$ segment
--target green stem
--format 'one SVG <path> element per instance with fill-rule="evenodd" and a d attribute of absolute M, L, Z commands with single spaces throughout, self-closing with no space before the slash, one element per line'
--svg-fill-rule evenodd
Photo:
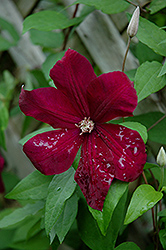
<path fill-rule="evenodd" d="M 158 204 L 156 204 L 155 209 L 155 218 L 156 232 L 156 250 L 158 250 L 159 241 L 157 240 L 159 240 L 158 233 L 159 233 L 157 220 L 158 206 Z"/>
<path fill-rule="evenodd" d="M 62 51 L 65 50 L 68 39 L 70 34 L 73 27 L 74 26 L 70 26 L 65 36 L 63 45 L 62 50 Z M 77 13 L 79 4 L 76 4 L 75 10 L 73 14 L 72 19 L 75 18 L 76 14 Z"/>
<path fill-rule="evenodd" d="M 148 184 L 146 177 L 144 172 L 142 172 L 142 175 L 146 185 L 147 184 Z"/>
<path fill-rule="evenodd" d="M 136 4 L 129 0 L 127 0 L 125 1 L 136 7 L 139 6 L 142 12 L 143 11 L 145 13 L 147 13 L 147 11 L 142 8 L 139 3 L 137 4 Z"/>
<path fill-rule="evenodd" d="M 158 186 L 157 180 L 155 178 L 152 171 L 151 170 L 150 168 L 149 171 L 151 175 L 155 185 L 157 191 L 159 187 Z"/>
<path fill-rule="evenodd" d="M 162 185 L 163 187 L 164 175 L 164 167 L 161 167 L 161 177 L 159 186 L 158 191 L 161 191 Z"/>
<path fill-rule="evenodd" d="M 127 56 L 129 49 L 131 41 L 131 39 L 129 36 L 128 41 L 127 47 L 126 51 L 123 62 L 122 68 L 122 72 L 124 72 L 125 64 Z"/>
<path fill-rule="evenodd" d="M 138 5 L 134 3 L 129 0 L 126 0 L 126 1 L 136 7 L 138 6 Z"/>
<path fill-rule="evenodd" d="M 147 129 L 147 133 L 148 132 L 160 122 L 165 118 L 166 118 L 166 114 L 162 117 L 152 125 L 152 126 Z"/>

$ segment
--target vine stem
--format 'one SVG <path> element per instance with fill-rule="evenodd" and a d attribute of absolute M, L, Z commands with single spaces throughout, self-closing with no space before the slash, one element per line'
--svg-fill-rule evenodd
<path fill-rule="evenodd" d="M 126 1 L 136 7 L 137 7 L 137 5 L 131 1 L 130 0 L 126 0 Z"/>
<path fill-rule="evenodd" d="M 122 72 L 124 72 L 125 64 L 127 56 L 129 49 L 131 41 L 131 37 L 129 37 L 128 40 L 127 48 L 126 51 L 123 62 L 122 68 Z"/>
<path fill-rule="evenodd" d="M 158 190 L 159 186 L 158 188 L 158 184 L 154 176 L 152 171 L 151 170 L 150 168 L 149 171 L 151 175 L 153 180 L 156 187 L 156 190 Z"/>
<path fill-rule="evenodd" d="M 65 36 L 63 45 L 62 50 L 62 51 L 65 50 L 68 39 L 70 34 L 73 27 L 74 26 L 70 26 L 68 29 L 68 30 Z M 73 14 L 72 19 L 75 18 L 76 14 L 78 10 L 79 4 L 76 4 L 74 13 Z"/>
<path fill-rule="evenodd" d="M 146 185 L 147 184 L 148 184 L 146 177 L 144 172 L 142 172 L 142 175 Z"/>
<path fill-rule="evenodd" d="M 145 13 L 147 13 L 147 11 L 145 10 L 140 6 L 139 5 L 141 4 L 137 5 L 139 4 L 136 4 L 129 0 L 127 0 L 125 1 L 136 7 L 137 7 L 138 5 L 142 11 Z"/>
<path fill-rule="evenodd" d="M 157 121 L 149 128 L 148 127 L 147 132 L 149 131 L 154 127 L 165 118 L 166 118 L 166 114 Z"/>

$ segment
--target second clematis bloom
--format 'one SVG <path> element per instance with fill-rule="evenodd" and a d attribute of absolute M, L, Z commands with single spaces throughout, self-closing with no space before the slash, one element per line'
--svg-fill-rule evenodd
<path fill-rule="evenodd" d="M 81 145 L 81 155 L 78 167 L 75 174 L 75 180 L 80 187 L 89 205 L 95 209 L 102 210 L 104 201 L 110 186 L 114 178 L 128 182 L 133 181 L 142 173 L 146 158 L 144 142 L 138 132 L 127 128 L 121 125 L 108 124 L 107 122 L 118 117 L 122 117 L 131 116 L 137 104 L 137 96 L 133 84 L 125 74 L 120 71 L 103 74 L 97 77 L 91 65 L 87 59 L 74 50 L 68 49 L 63 58 L 54 65 L 50 72 L 50 77 L 52 78 L 57 89 L 52 87 L 36 89 L 31 91 L 22 90 L 20 95 L 19 104 L 22 111 L 26 116 L 31 116 L 40 121 L 47 123 L 52 126 L 55 130 L 39 134 L 33 137 L 26 142 L 23 147 L 24 152 L 39 171 L 46 175 L 60 174 L 70 168 Z"/>

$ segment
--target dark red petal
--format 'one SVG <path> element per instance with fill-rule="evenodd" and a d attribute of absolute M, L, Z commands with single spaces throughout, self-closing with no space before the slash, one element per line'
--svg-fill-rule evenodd
<path fill-rule="evenodd" d="M 128 182 L 133 181 L 138 178 L 138 176 L 142 173 L 144 165 L 145 165 L 146 161 L 145 145 L 139 133 L 138 132 L 125 127 L 120 125 L 107 124 L 103 124 L 98 126 L 96 128 L 102 139 L 107 146 L 111 152 L 113 159 L 112 163 L 110 163 L 114 169 L 113 173 L 115 177 L 116 178 L 120 180 Z"/>
<path fill-rule="evenodd" d="M 29 158 L 36 168 L 42 173 L 46 175 L 50 175 L 57 174 L 61 173 L 69 169 L 72 164 L 84 137 L 79 135 L 80 131 L 76 128 L 77 129 L 72 129 L 66 130 L 68 129 L 55 130 L 39 134 L 33 137 L 24 144 L 23 149 L 25 153 Z"/>
<path fill-rule="evenodd" d="M 75 179 L 82 191 L 86 199 L 88 204 L 93 208 L 98 210 L 102 210 L 104 201 L 107 194 L 109 188 L 114 177 L 114 167 L 111 166 L 113 159 L 112 153 L 104 142 L 101 137 L 99 137 L 95 130 L 91 134 L 85 135 L 85 139 L 82 146 L 81 151 L 81 158 L 77 169 L 75 175 Z"/>
<path fill-rule="evenodd" d="M 91 82 L 87 89 L 88 95 L 88 99 L 90 110 L 90 116 L 92 120 L 102 123 L 110 120 L 117 117 L 131 116 L 137 104 L 137 98 L 136 91 L 133 86 L 133 83 L 129 79 L 123 72 L 118 71 L 116 72 L 112 72 L 103 74 Z"/>
<path fill-rule="evenodd" d="M 57 62 L 50 72 L 50 76 L 53 80 L 57 88 L 60 90 L 70 99 L 74 106 L 80 114 L 82 118 L 87 117 L 89 117 L 89 109 L 87 104 L 86 95 L 87 86 L 96 76 L 92 67 L 88 60 L 77 52 L 73 50 L 69 49 L 68 49 L 64 56 L 61 60 Z"/>
<path fill-rule="evenodd" d="M 4 159 L 0 154 L 0 172 L 2 172 L 4 165 Z"/>
<path fill-rule="evenodd" d="M 20 108 L 25 115 L 34 117 L 34 118 L 38 120 L 49 124 L 55 128 L 75 128 L 75 123 L 79 122 L 81 118 L 78 118 L 78 114 L 72 106 L 68 99 L 62 92 L 58 90 L 53 87 L 50 87 L 46 88 L 41 88 L 30 91 L 25 91 L 27 90 L 22 89 L 19 100 L 19 104 Z"/>

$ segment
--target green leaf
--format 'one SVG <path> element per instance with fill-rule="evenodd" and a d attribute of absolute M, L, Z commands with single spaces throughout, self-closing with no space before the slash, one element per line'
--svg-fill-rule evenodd
<path fill-rule="evenodd" d="M 37 214 L 36 215 L 29 218 L 27 219 L 29 220 L 23 221 L 25 222 L 21 224 L 23 225 L 19 225 L 15 232 L 13 242 L 16 242 L 26 240 L 34 236 L 35 234 L 30 237 L 29 233 L 33 226 L 37 224 L 38 222 L 39 224 L 39 231 L 37 233 L 40 231 L 41 231 L 41 214 L 39 213 Z"/>
<path fill-rule="evenodd" d="M 22 125 L 21 138 L 22 138 L 19 143 L 22 145 L 24 144 L 23 141 L 25 137 L 26 132 L 29 128 L 30 127 L 32 122 L 34 122 L 34 118 L 29 116 L 24 116 L 24 120 Z"/>
<path fill-rule="evenodd" d="M 162 178 L 163 174 L 162 170 L 163 170 L 161 167 L 158 166 L 151 169 L 151 170 L 153 174 L 154 175 L 156 180 L 158 180 L 159 184 L 163 186 L 163 187 L 166 186 L 166 170 L 164 167 L 164 181 L 163 179 L 162 181 L 163 177 Z M 161 192 L 164 191 L 163 189 Z"/>
<path fill-rule="evenodd" d="M 0 128 L 1 130 L 5 130 L 8 124 L 9 115 L 8 110 L 3 102 L 0 101 Z"/>
<path fill-rule="evenodd" d="M 159 73 L 158 77 L 162 76 L 162 75 L 166 74 L 166 60 L 164 64 L 162 67 L 160 72 Z"/>
<path fill-rule="evenodd" d="M 64 242 L 73 249 L 78 250 L 81 248 L 82 244 L 81 238 L 80 238 L 77 226 L 77 221 L 75 220 L 70 230 L 67 235 L 66 234 L 65 240 Z"/>
<path fill-rule="evenodd" d="M 15 231 L 16 230 L 0 230 L 0 243 L 1 241 L 0 246 L 0 248 L 1 250 L 8 249 L 9 245 L 12 243 Z"/>
<path fill-rule="evenodd" d="M 63 51 L 61 52 L 56 54 L 52 54 L 48 56 L 42 66 L 42 70 L 45 76 L 45 77 L 47 80 L 51 78 L 49 76 L 50 70 L 55 64 L 55 63 L 63 57 L 65 52 Z"/>
<path fill-rule="evenodd" d="M 159 212 L 158 211 L 158 216 L 162 217 L 166 217 L 166 209 L 163 210 Z"/>
<path fill-rule="evenodd" d="M 75 170 L 78 168 L 79 160 L 80 162 L 81 151 L 81 147 L 80 147 L 74 160 L 72 166 Z"/>
<path fill-rule="evenodd" d="M 164 0 L 153 0 L 150 4 L 148 9 L 152 12 L 150 13 L 153 14 L 166 7 L 166 1 Z"/>
<path fill-rule="evenodd" d="M 161 192 L 165 192 L 166 194 L 166 186 L 163 186 L 161 190 Z"/>
<path fill-rule="evenodd" d="M 3 70 L 3 80 L 0 85 L 0 101 L 1 99 L 3 103 L 4 102 L 5 105 L 8 109 L 11 99 L 13 99 L 13 92 L 16 85 L 17 81 L 11 74 L 9 71 L 5 70 L 4 72 Z"/>
<path fill-rule="evenodd" d="M 108 227 L 112 217 L 114 211 L 120 200 L 128 188 L 128 183 L 117 180 L 115 180 L 111 185 L 110 187 L 104 203 L 103 210 L 103 212 L 96 210 L 95 210 L 90 207 L 89 206 L 89 211 L 90 211 L 97 222 L 101 232 L 104 235 L 106 235 Z"/>
<path fill-rule="evenodd" d="M 162 245 L 163 249 L 166 249 L 166 229 L 161 229 L 159 232 L 159 238 Z"/>
<path fill-rule="evenodd" d="M 130 129 L 135 130 L 140 134 L 145 144 L 147 142 L 148 136 L 146 127 L 141 124 L 142 123 L 134 122 L 124 122 L 120 124 Z"/>
<path fill-rule="evenodd" d="M 69 170 L 61 174 L 57 175 L 55 175 L 50 184 L 48 190 L 48 194 L 46 202 L 45 224 L 45 226 L 47 235 L 48 234 L 49 234 L 52 228 L 57 221 L 61 214 L 63 210 L 65 203 L 65 202 L 73 193 L 76 187 L 76 183 L 74 180 L 74 170 L 75 169 L 71 168 Z"/>
<path fill-rule="evenodd" d="M 6 216 L 1 220 L 0 221 L 0 228 L 14 228 L 18 226 L 18 224 L 22 222 L 30 216 L 34 215 L 40 210 L 44 207 L 44 202 L 40 201 L 39 201 L 34 204 L 28 204 L 25 206 L 21 208 L 19 208 L 13 211 L 13 212 Z"/>
<path fill-rule="evenodd" d="M 116 250 L 140 250 L 140 248 L 133 242 L 125 242 L 121 244 L 114 249 Z"/>
<path fill-rule="evenodd" d="M 161 192 L 155 191 L 155 190 L 152 186 L 145 184 L 143 184 L 138 187 L 133 194 L 129 205 L 125 219 L 124 224 L 128 224 L 132 222 L 154 206 L 158 201 L 162 199 L 163 195 Z"/>
<path fill-rule="evenodd" d="M 157 61 L 161 62 L 163 61 L 163 57 L 161 55 L 157 54 L 150 48 L 146 45 L 140 42 L 134 47 L 134 49 L 132 51 L 133 53 L 139 61 L 140 65 L 145 62 L 147 61 L 151 62 L 152 61 Z"/>
<path fill-rule="evenodd" d="M 5 192 L 7 193 L 11 191 L 18 183 L 20 180 L 17 175 L 13 173 L 13 171 L 6 170 L 4 169 L 2 173 L 1 173 L 5 187 Z"/>
<path fill-rule="evenodd" d="M 4 130 L 0 129 L 0 146 L 5 150 L 6 150 L 6 146 L 5 137 Z"/>
<path fill-rule="evenodd" d="M 49 244 L 49 239 L 47 238 L 44 230 L 43 230 L 36 235 L 28 240 L 21 241 L 15 242 L 14 242 L 11 244 L 10 245 L 11 248 L 22 250 L 22 249 L 27 250 L 44 250 L 49 249 L 50 245 Z"/>
<path fill-rule="evenodd" d="M 133 70 L 130 70 L 124 73 L 129 77 L 129 79 L 132 81 L 134 81 L 135 76 L 136 72 L 136 69 L 131 69 Z"/>
<path fill-rule="evenodd" d="M 0 51 L 4 51 L 9 49 L 9 48 L 13 46 L 13 43 L 10 42 L 1 35 L 0 36 Z"/>
<path fill-rule="evenodd" d="M 151 62 L 146 62 L 141 65 L 137 70 L 135 77 L 135 79 L 134 86 L 137 92 L 138 97 L 138 101 L 140 101 L 145 98 L 151 94 L 156 92 L 163 88 L 166 84 L 166 76 L 164 76 L 158 77 L 158 75 L 161 70 L 162 66 L 163 65 L 158 62 L 155 61 Z"/>
<path fill-rule="evenodd" d="M 41 226 L 41 219 L 43 219 L 43 217 L 41 217 L 41 214 L 39 214 L 41 218 L 38 220 L 37 219 L 35 215 L 36 223 L 35 222 L 33 226 L 32 224 L 32 226 L 28 232 L 27 235 L 27 239 L 29 239 L 35 235 L 40 232 L 42 227 Z"/>
<path fill-rule="evenodd" d="M 9 193 L 6 196 L 6 198 L 10 199 L 23 200 L 35 199 L 36 200 L 45 199 L 47 195 L 47 190 L 50 183 L 53 177 L 54 176 L 46 176 L 40 173 L 39 171 L 35 170 L 34 172 L 30 174 L 18 183 L 16 187 Z"/>
<path fill-rule="evenodd" d="M 150 169 L 156 167 L 160 168 L 159 167 L 159 166 L 155 164 L 146 162 L 144 167 L 144 171 L 146 169 Z"/>
<path fill-rule="evenodd" d="M 126 205 L 125 207 L 127 196 L 127 192 L 125 192 L 125 195 L 123 195 L 118 204 L 114 210 L 107 232 L 105 236 L 102 235 L 96 221 L 95 221 L 93 217 L 87 208 L 87 207 L 86 203 L 81 202 L 79 207 L 78 220 L 78 228 L 80 235 L 81 238 L 90 249 L 101 250 L 101 249 L 108 250 L 113 250 L 115 245 L 118 234 L 122 225 L 124 219 L 124 215 L 126 210 Z"/>
<path fill-rule="evenodd" d="M 58 250 L 60 244 L 57 236 L 56 236 L 52 244 L 51 245 L 52 250 Z"/>
<path fill-rule="evenodd" d="M 166 118 L 165 118 L 148 131 L 148 139 L 152 141 L 157 142 L 161 144 L 166 144 L 166 131 L 165 126 L 166 122 Z M 160 112 L 150 112 L 142 115 L 140 115 L 133 117 L 128 118 L 125 120 L 137 121 L 142 123 L 147 129 L 149 128 L 158 121 L 164 116 L 164 114 Z"/>
<path fill-rule="evenodd" d="M 1 220 L 6 216 L 7 216 L 12 213 L 12 212 L 16 210 L 16 208 L 7 208 L 0 211 L 0 220 Z"/>
<path fill-rule="evenodd" d="M 53 227 L 49 235 L 50 235 L 51 242 L 51 244 L 53 240 L 56 234 L 57 234 L 58 238 L 60 242 L 61 243 L 62 243 L 66 235 L 70 229 L 77 215 L 78 205 L 78 198 L 76 194 L 74 194 L 67 200 L 66 200 L 63 211 L 62 212 L 57 221 Z"/>
<path fill-rule="evenodd" d="M 63 29 L 67 28 L 71 26 L 78 25 L 84 18 L 84 16 L 80 17 L 72 18 L 74 19 L 69 19 L 64 15 L 61 13 L 55 11 L 45 10 L 31 15 L 26 18 L 23 23 L 23 34 L 29 30 L 32 29 L 36 29 L 42 31 L 51 31 L 57 29 Z"/>
<path fill-rule="evenodd" d="M 19 36 L 13 25 L 2 18 L 0 18 L 0 28 L 1 30 L 5 30 L 8 34 L 8 39 L 7 39 L 0 35 L 0 51 L 6 50 L 10 48 L 11 46 L 15 46 L 17 43 L 19 39 Z"/>
<path fill-rule="evenodd" d="M 64 37 L 62 33 L 63 32 L 56 32 L 46 31 L 30 30 L 30 36 L 31 40 L 35 45 L 39 45 L 48 48 L 59 48 L 62 44 Z"/>
<path fill-rule="evenodd" d="M 10 102 L 13 97 L 13 92 L 17 83 L 16 77 L 15 79 L 12 74 L 7 70 L 6 70 L 4 71 L 3 72 L 4 85 L 5 93 L 4 92 L 6 106 L 9 107 Z"/>
<path fill-rule="evenodd" d="M 46 79 L 42 71 L 38 69 L 32 69 L 34 70 L 30 70 L 32 71 L 30 72 L 32 76 L 32 80 L 34 81 L 35 88 L 38 87 L 50 87 L 47 80 Z"/>
<path fill-rule="evenodd" d="M 125 10 L 129 5 L 126 1 L 122 0 L 101 0 L 103 1 L 99 0 L 79 0 L 75 2 L 74 3 L 74 4 L 79 3 L 80 3 L 90 6 L 94 6 L 95 8 L 100 10 L 105 13 L 110 14 L 119 13 Z"/>
<path fill-rule="evenodd" d="M 166 46 L 162 43 L 165 39 L 166 41 L 166 33 L 165 31 L 161 29 L 156 25 L 144 18 L 140 17 L 139 24 L 139 26 L 137 36 L 140 41 L 145 44 L 152 49 L 158 54 L 163 55 L 161 56 L 166 56 Z"/>
<path fill-rule="evenodd" d="M 11 36 L 13 39 L 13 41 L 17 42 L 19 39 L 20 38 L 18 33 L 15 29 L 13 25 L 4 19 L 2 18 L 0 18 L 0 28 L 4 30 L 8 31 L 8 32 Z"/>

